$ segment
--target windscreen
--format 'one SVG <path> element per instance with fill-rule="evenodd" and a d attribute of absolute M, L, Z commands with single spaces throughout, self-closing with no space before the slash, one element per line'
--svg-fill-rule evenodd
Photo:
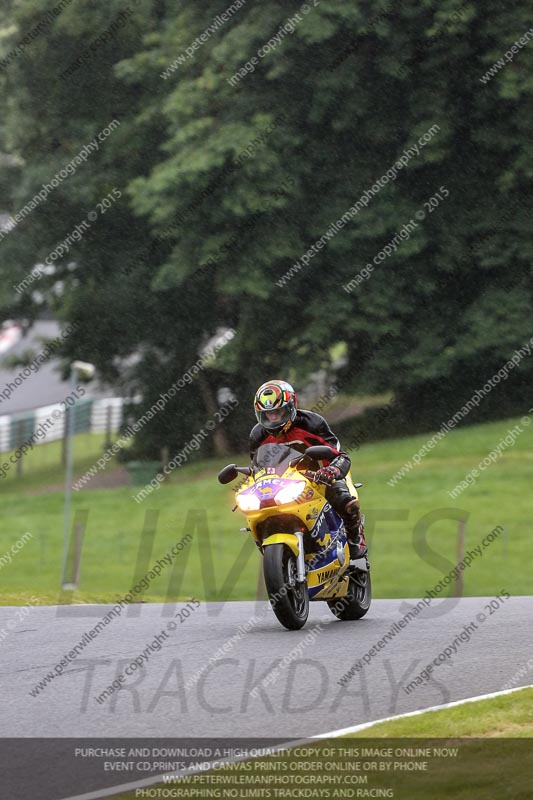
<path fill-rule="evenodd" d="M 297 458 L 302 452 L 294 447 L 286 444 L 273 443 L 262 445 L 256 451 L 252 464 L 255 473 L 261 468 L 272 469 L 276 475 L 281 476 L 287 468 L 291 459 Z"/>

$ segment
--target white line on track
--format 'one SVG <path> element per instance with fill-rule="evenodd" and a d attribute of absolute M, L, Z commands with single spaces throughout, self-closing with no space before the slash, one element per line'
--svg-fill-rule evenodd
<path fill-rule="evenodd" d="M 314 736 L 310 739 L 320 739 L 332 737 L 337 737 L 361 731 L 367 729 L 384 722 L 388 722 L 432 712 L 443 710 L 465 704 L 498 697 L 529 688 L 533 688 L 533 685 L 528 685 L 468 698 L 463 699 L 445 704 L 429 707 L 372 721 Z"/>

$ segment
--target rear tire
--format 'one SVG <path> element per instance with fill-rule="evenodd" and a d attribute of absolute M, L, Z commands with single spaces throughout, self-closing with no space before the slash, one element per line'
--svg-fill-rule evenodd
<path fill-rule="evenodd" d="M 276 617 L 284 627 L 290 630 L 297 630 L 303 627 L 307 620 L 309 612 L 309 597 L 306 583 L 301 584 L 296 581 L 297 569 L 297 559 L 291 549 L 285 544 L 272 544 L 265 548 L 263 560 L 263 568 L 265 583 L 270 602 Z"/>
<path fill-rule="evenodd" d="M 362 618 L 368 611 L 370 607 L 372 594 L 371 587 L 371 579 L 369 571 L 356 570 L 348 576 L 349 585 L 347 593 L 345 597 L 328 600 L 327 603 L 333 614 L 340 620 L 356 620 Z"/>

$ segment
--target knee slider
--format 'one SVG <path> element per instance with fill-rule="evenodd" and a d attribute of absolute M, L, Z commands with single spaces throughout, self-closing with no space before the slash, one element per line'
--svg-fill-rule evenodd
<path fill-rule="evenodd" d="M 359 516 L 360 512 L 360 501 L 355 498 L 351 498 L 346 504 L 345 508 L 345 512 L 351 516 L 355 517 Z"/>

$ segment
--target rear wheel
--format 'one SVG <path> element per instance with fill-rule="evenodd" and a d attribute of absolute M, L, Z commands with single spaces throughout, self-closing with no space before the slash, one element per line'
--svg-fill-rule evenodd
<path fill-rule="evenodd" d="M 366 614 L 370 607 L 372 594 L 371 589 L 371 579 L 369 571 L 356 570 L 347 577 L 349 584 L 346 596 L 342 598 L 333 599 L 327 601 L 329 608 L 336 617 L 341 620 L 356 620 L 361 618 Z"/>
<path fill-rule="evenodd" d="M 263 563 L 264 578 L 267 591 L 272 608 L 277 618 L 283 626 L 290 630 L 297 630 L 304 626 L 307 620 L 309 611 L 309 599 L 306 582 L 298 584 L 297 577 L 297 559 L 291 549 L 285 544 L 272 544 L 265 548 Z"/>

